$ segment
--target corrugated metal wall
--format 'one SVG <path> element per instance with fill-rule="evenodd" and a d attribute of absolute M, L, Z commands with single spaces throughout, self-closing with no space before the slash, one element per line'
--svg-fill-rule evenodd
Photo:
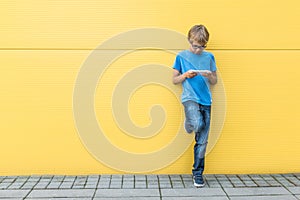
<path fill-rule="evenodd" d="M 1 160 L 0 175 L 25 174 L 81 174 L 104 173 L 124 173 L 114 166 L 110 166 L 96 159 L 85 147 L 79 136 L 73 111 L 73 93 L 78 74 L 84 62 L 98 45 L 121 33 L 142 28 L 161 28 L 175 31 L 185 35 L 191 26 L 200 23 L 206 25 L 211 34 L 207 50 L 215 53 L 220 79 L 225 89 L 226 97 L 214 94 L 217 103 L 219 97 L 224 101 L 222 109 L 226 110 L 226 115 L 222 129 L 208 155 L 206 173 L 245 173 L 300 172 L 300 108 L 299 104 L 300 74 L 300 3 L 296 0 L 281 1 L 277 0 L 261 0 L 242 1 L 232 0 L 188 1 L 150 0 L 141 1 L 133 0 L 119 0 L 35 1 L 31 0 L 7 1 L 0 1 L 1 22 L 0 27 L 0 117 L 1 125 L 0 156 Z M 126 135 L 116 124 L 111 108 L 111 98 L 113 89 L 126 73 L 141 65 L 155 63 L 171 67 L 175 57 L 174 53 L 150 49 L 131 52 L 112 61 L 111 65 L 99 79 L 95 96 L 95 112 L 110 143 L 126 152 L 138 154 L 157 151 L 171 142 L 180 128 L 182 120 L 182 108 L 175 94 L 157 84 L 144 85 L 136 90 L 128 101 L 128 111 L 130 118 L 134 123 L 143 127 L 151 123 L 149 111 L 154 104 L 162 104 L 165 112 L 164 124 L 160 133 L 143 139 Z M 150 173 L 190 173 L 192 162 L 192 146 L 188 146 L 180 157 L 170 164 L 160 167 Z M 119 48 L 105 48 L 97 51 L 106 53 L 122 51 L 122 44 Z M 152 162 L 162 162 L 157 159 Z M 126 160 L 119 159 L 125 164 Z"/>

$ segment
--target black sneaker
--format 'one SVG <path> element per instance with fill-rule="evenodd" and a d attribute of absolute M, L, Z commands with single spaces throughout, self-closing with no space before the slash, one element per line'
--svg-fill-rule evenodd
<path fill-rule="evenodd" d="M 202 176 L 195 176 L 197 177 L 194 176 L 193 178 L 194 186 L 198 188 L 201 187 L 203 187 L 205 184 Z"/>

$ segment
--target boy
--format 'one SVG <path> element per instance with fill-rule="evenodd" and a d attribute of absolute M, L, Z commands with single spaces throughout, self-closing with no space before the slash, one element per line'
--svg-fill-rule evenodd
<path fill-rule="evenodd" d="M 181 100 L 184 107 L 185 117 L 184 127 L 187 133 L 191 133 L 194 131 L 195 135 L 194 156 L 194 162 L 192 172 L 193 176 L 194 186 L 199 187 L 203 187 L 204 185 L 203 174 L 205 162 L 205 153 L 206 149 L 210 124 L 211 108 L 212 99 L 210 89 L 210 84 L 215 85 L 217 82 L 216 66 L 213 54 L 204 50 L 209 39 L 209 33 L 204 25 L 195 25 L 188 31 L 188 40 L 190 44 L 190 48 L 177 54 L 173 68 L 173 84 L 182 84 L 183 90 Z"/>

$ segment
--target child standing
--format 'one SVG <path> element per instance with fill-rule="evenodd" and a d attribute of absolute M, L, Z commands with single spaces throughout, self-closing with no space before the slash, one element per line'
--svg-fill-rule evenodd
<path fill-rule="evenodd" d="M 194 183 L 194 186 L 199 187 L 204 187 L 203 173 L 205 164 L 205 155 L 210 125 L 211 109 L 212 98 L 211 96 L 210 85 L 213 85 L 217 83 L 216 65 L 213 54 L 204 50 L 209 39 L 209 33 L 205 26 L 201 25 L 195 25 L 188 31 L 188 40 L 190 44 L 190 49 L 182 51 L 177 54 L 173 68 L 173 84 L 182 84 L 183 90 L 181 98 L 185 113 L 185 118 L 184 127 L 187 133 L 195 132 L 194 158 L 194 162 L 192 171 Z"/>

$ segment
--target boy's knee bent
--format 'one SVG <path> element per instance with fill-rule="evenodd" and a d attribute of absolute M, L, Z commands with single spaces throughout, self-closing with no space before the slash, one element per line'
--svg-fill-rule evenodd
<path fill-rule="evenodd" d="M 199 120 L 196 120 L 192 121 L 186 121 L 184 125 L 185 126 L 185 130 L 189 133 L 193 132 L 193 130 L 196 134 L 196 132 L 200 132 L 204 127 L 204 123 L 202 122 L 197 121 Z"/>
<path fill-rule="evenodd" d="M 195 123 L 194 127 L 194 131 L 197 132 L 201 132 L 201 131 L 204 127 L 205 126 L 203 122 L 201 121 L 199 121 Z"/>

